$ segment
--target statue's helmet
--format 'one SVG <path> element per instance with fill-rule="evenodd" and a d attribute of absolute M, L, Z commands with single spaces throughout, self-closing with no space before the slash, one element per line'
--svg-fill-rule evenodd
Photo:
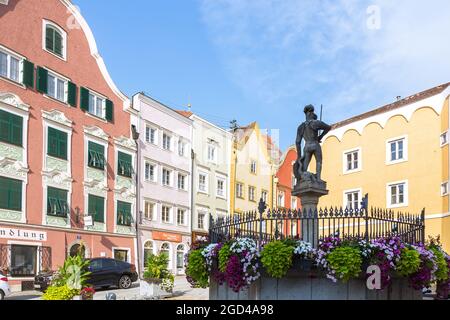
<path fill-rule="evenodd" d="M 310 112 L 314 112 L 315 110 L 314 106 L 312 105 L 307 105 L 304 109 L 304 113 L 307 114 Z"/>

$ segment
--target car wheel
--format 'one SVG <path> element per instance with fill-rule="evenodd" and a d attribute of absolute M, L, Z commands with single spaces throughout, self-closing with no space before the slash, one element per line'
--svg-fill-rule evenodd
<path fill-rule="evenodd" d="M 123 275 L 119 280 L 119 288 L 122 289 L 129 289 L 131 287 L 132 281 L 131 277 L 127 275 Z"/>
<path fill-rule="evenodd" d="M 1 289 L 0 291 L 0 300 L 4 300 L 5 295 L 3 291 Z"/>

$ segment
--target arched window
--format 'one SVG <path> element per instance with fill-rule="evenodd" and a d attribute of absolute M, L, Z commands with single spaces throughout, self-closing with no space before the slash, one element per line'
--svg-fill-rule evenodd
<path fill-rule="evenodd" d="M 161 246 L 160 253 L 165 254 L 167 255 L 169 259 L 168 262 L 168 266 L 170 266 L 171 257 L 170 252 L 170 245 L 167 243 L 163 243 Z"/>
<path fill-rule="evenodd" d="M 48 21 L 44 21 L 44 34 L 45 38 L 44 39 L 45 43 L 44 45 L 46 50 L 64 59 L 65 59 L 66 47 L 66 33 L 61 28 L 54 24 Z"/>
<path fill-rule="evenodd" d="M 76 257 L 74 256 L 81 255 L 84 259 L 86 256 L 86 250 L 84 245 L 80 244 L 75 244 L 70 248 L 69 255 L 72 257 Z"/>
<path fill-rule="evenodd" d="M 147 267 L 147 261 L 149 256 L 154 253 L 153 248 L 153 241 L 149 240 L 144 243 L 144 267 Z"/>
<path fill-rule="evenodd" d="M 185 248 L 183 244 L 179 244 L 177 247 L 177 269 L 183 269 L 184 267 L 184 254 Z"/>

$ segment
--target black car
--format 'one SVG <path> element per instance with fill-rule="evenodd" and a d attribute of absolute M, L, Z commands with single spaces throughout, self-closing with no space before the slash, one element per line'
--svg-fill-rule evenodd
<path fill-rule="evenodd" d="M 96 288 L 101 288 L 105 289 L 115 285 L 121 289 L 126 289 L 130 288 L 133 282 L 137 281 L 138 276 L 135 265 L 123 261 L 107 258 L 94 258 L 89 260 L 90 262 L 88 269 L 91 273 L 87 282 L 89 284 Z"/>
<path fill-rule="evenodd" d="M 133 282 L 137 281 L 138 277 L 135 265 L 118 260 L 107 258 L 94 258 L 89 260 L 88 272 L 91 272 L 87 281 L 87 284 L 91 285 L 95 288 L 100 288 L 105 289 L 113 286 L 118 287 L 121 289 L 126 289 L 130 288 Z M 34 286 L 37 290 L 45 291 L 51 283 L 54 273 L 55 272 L 42 272 L 35 277 Z"/>

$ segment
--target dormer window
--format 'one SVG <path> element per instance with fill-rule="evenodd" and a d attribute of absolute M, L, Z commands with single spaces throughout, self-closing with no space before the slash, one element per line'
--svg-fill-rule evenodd
<path fill-rule="evenodd" d="M 44 32 L 43 41 L 44 49 L 49 52 L 55 55 L 64 60 L 66 59 L 66 42 L 67 36 L 65 31 L 61 28 L 55 24 L 49 21 L 44 20 L 43 27 Z"/>

